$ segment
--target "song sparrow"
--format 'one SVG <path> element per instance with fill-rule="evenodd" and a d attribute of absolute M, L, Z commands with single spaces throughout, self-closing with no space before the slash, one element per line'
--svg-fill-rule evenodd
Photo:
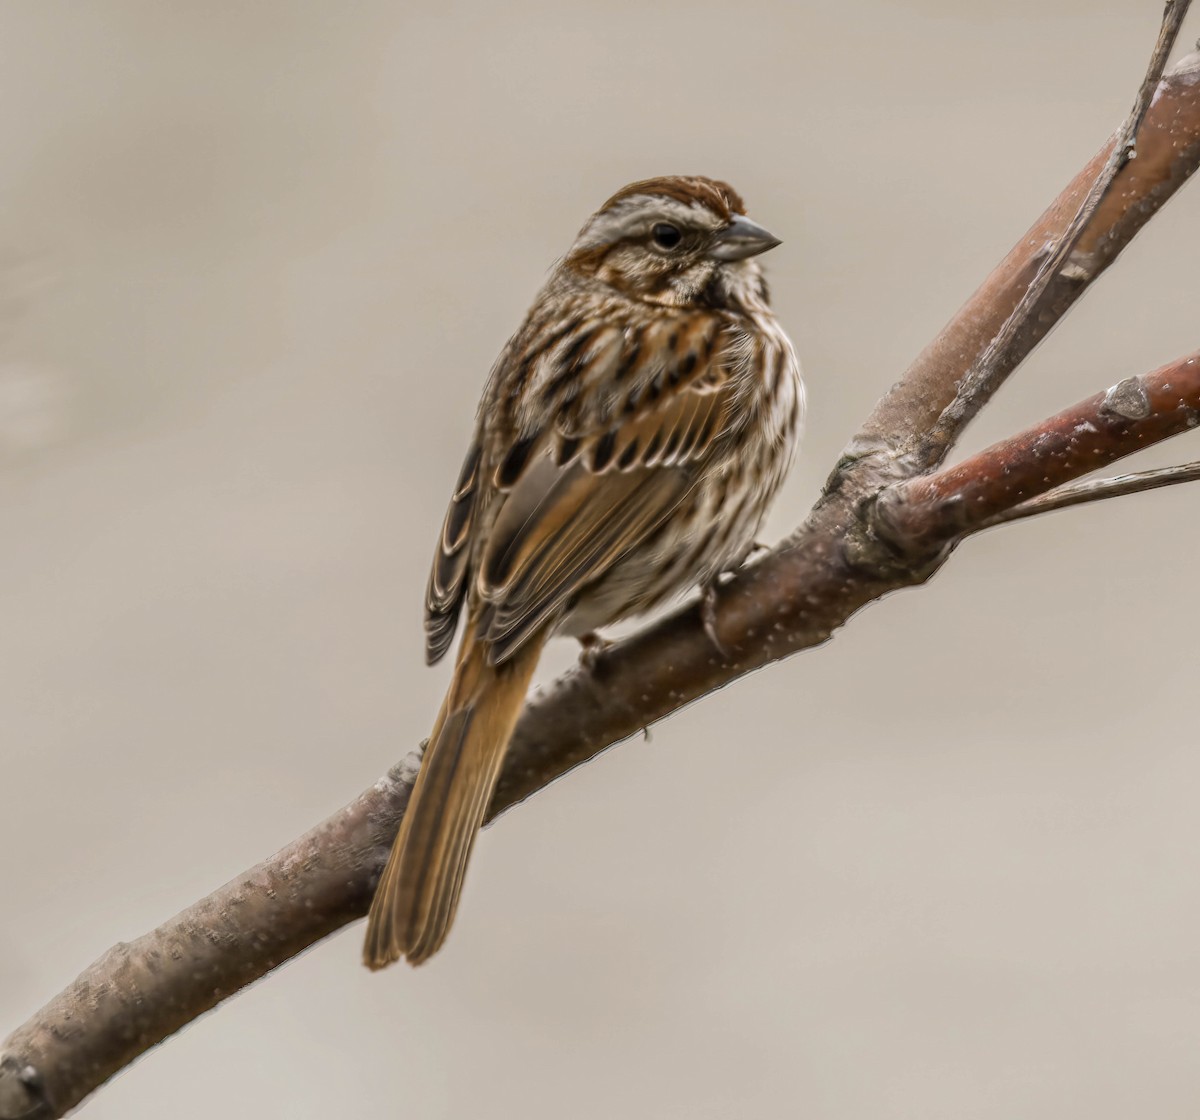
<path fill-rule="evenodd" d="M 780 242 L 745 216 L 741 198 L 725 183 L 700 177 L 664 177 L 635 183 L 619 191 L 587 222 L 496 363 L 482 397 L 473 439 L 447 512 L 427 591 L 425 621 L 428 662 L 445 655 L 465 602 L 466 622 L 453 674 L 393 849 L 370 909 L 364 963 L 377 969 L 402 956 L 417 965 L 441 947 L 455 914 L 465 869 L 541 648 L 555 631 L 587 639 L 598 628 L 655 607 L 690 587 L 713 588 L 719 575 L 740 565 L 788 468 L 801 429 L 804 395 L 793 347 L 772 314 L 757 256 Z"/>

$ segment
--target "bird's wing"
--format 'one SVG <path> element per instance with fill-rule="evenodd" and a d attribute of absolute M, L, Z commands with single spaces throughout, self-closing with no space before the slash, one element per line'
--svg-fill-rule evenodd
<path fill-rule="evenodd" d="M 707 313 L 651 323 L 639 331 L 608 329 L 595 333 L 583 346 L 569 342 L 552 375 L 543 378 L 544 416 L 555 418 L 552 425 L 513 442 L 491 479 L 500 496 L 474 579 L 481 600 L 489 606 L 485 633 L 494 663 L 506 659 L 546 622 L 565 612 L 586 588 L 647 539 L 685 502 L 698 480 L 696 466 L 728 423 L 734 384 L 730 374 L 728 344 L 720 339 L 722 323 Z"/>
<path fill-rule="evenodd" d="M 426 658 L 428 664 L 433 665 L 443 657 L 452 641 L 466 588 L 473 532 L 476 524 L 481 464 L 481 445 L 477 435 L 468 451 L 445 516 L 427 587 L 425 612 Z"/>

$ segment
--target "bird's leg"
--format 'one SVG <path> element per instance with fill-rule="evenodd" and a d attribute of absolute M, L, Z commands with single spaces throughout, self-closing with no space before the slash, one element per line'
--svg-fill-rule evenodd
<path fill-rule="evenodd" d="M 732 655 L 720 639 L 716 629 L 716 608 L 720 586 L 733 580 L 741 569 L 756 553 L 769 552 L 771 547 L 754 540 L 745 549 L 730 565 L 714 575 L 701 586 L 701 617 L 706 636 L 722 658 L 728 660 Z"/>
<path fill-rule="evenodd" d="M 613 643 L 596 632 L 592 631 L 582 635 L 577 639 L 581 647 L 580 664 L 590 674 L 596 671 L 600 657 Z"/>
<path fill-rule="evenodd" d="M 723 644 L 717 632 L 716 625 L 716 610 L 720 580 L 719 575 L 707 581 L 703 586 L 701 591 L 700 608 L 702 624 L 706 635 L 713 646 L 721 657 L 726 660 L 730 659 L 730 652 Z"/>
<path fill-rule="evenodd" d="M 719 574 L 731 579 L 748 563 L 757 555 L 770 552 L 770 546 L 757 541 L 753 541 L 745 547 L 744 551 Z"/>

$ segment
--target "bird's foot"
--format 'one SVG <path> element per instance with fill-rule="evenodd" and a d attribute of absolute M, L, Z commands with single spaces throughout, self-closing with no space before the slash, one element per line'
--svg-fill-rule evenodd
<path fill-rule="evenodd" d="M 722 642 L 717 631 L 716 622 L 716 612 L 719 590 L 719 579 L 712 579 L 703 586 L 701 593 L 700 607 L 702 624 L 707 637 L 720 656 L 725 660 L 729 660 L 731 656 L 730 652 Z"/>
<path fill-rule="evenodd" d="M 756 557 L 771 552 L 771 547 L 756 541 L 748 545 L 742 553 L 729 563 L 715 578 L 714 582 L 718 581 L 724 583 L 730 582 L 741 572 L 743 568 L 753 561 Z"/>
<path fill-rule="evenodd" d="M 581 665 L 587 672 L 592 673 L 596 671 L 601 657 L 613 643 L 594 631 L 580 636 L 578 640 L 581 647 L 581 651 L 579 660 Z"/>

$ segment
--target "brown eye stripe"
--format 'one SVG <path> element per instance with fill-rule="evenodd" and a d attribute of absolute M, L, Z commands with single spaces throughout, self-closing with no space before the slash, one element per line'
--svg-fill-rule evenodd
<path fill-rule="evenodd" d="M 609 255 L 617 249 L 620 243 L 603 244 L 577 250 L 572 253 L 569 260 L 571 266 L 581 272 L 596 274 L 602 270 Z"/>

